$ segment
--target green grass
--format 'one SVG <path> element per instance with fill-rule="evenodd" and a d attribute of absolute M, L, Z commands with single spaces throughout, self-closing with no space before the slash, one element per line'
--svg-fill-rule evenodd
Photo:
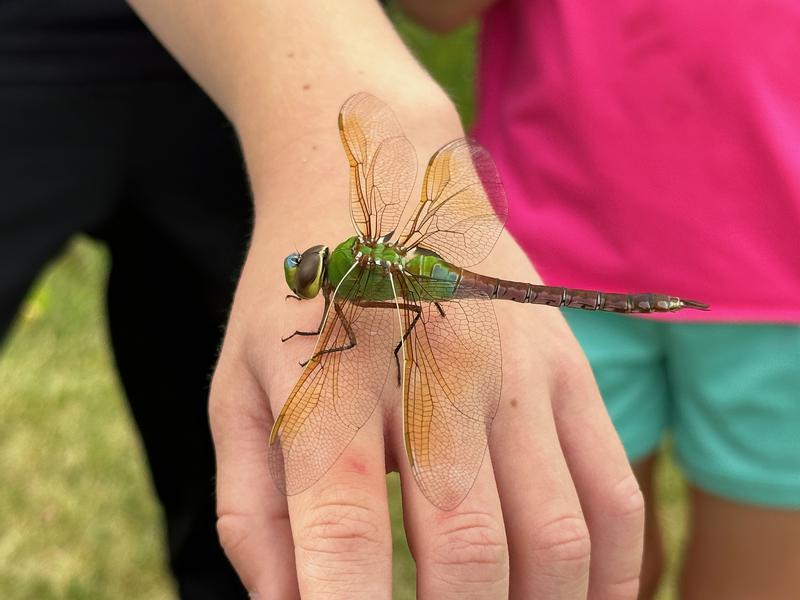
<path fill-rule="evenodd" d="M 43 276 L 27 300 L 0 359 L 0 477 L 3 483 L 0 493 L 0 597 L 5 599 L 90 598 L 118 597 L 122 589 L 129 598 L 173 598 L 170 577 L 165 572 L 161 520 L 147 473 L 142 452 L 115 376 L 106 333 L 102 298 L 108 263 L 104 249 L 81 239 Z"/>
<path fill-rule="evenodd" d="M 157 599 L 175 597 L 174 587 L 166 570 L 161 518 L 144 463 L 144 457 L 115 375 L 106 332 L 103 296 L 109 261 L 103 248 L 81 237 L 40 279 L 23 306 L 17 322 L 0 356 L 0 597 L 7 600 L 64 598 L 87 599 L 116 597 Z M 467 123 L 471 120 L 474 26 L 446 38 L 431 37 L 395 15 L 399 27 L 421 59 L 453 95 Z M 674 565 L 685 522 L 684 488 L 673 466 L 666 462 L 659 471 L 659 495 L 665 506 L 659 516 L 669 537 L 670 572 L 661 599 L 674 598 Z M 390 479 L 395 554 L 395 599 L 414 598 L 414 568 L 402 534 L 402 521 L 396 476 Z"/>

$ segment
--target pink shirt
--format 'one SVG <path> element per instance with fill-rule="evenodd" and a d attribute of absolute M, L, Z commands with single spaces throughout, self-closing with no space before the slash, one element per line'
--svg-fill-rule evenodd
<path fill-rule="evenodd" d="M 511 203 L 508 227 L 548 283 L 608 291 L 669 293 L 711 303 L 712 312 L 683 311 L 671 317 L 689 320 L 800 322 L 800 3 L 795 0 L 701 0 L 641 1 L 501 0 L 486 14 L 481 35 L 478 114 L 475 135 L 495 157 Z"/>

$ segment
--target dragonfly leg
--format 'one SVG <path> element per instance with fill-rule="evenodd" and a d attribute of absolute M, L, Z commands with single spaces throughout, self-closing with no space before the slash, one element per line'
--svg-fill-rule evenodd
<path fill-rule="evenodd" d="M 319 335 L 322 329 L 330 302 L 330 295 L 326 292 L 324 296 L 325 300 L 325 304 L 319 324 L 315 331 L 302 331 L 298 330 L 286 337 L 281 337 L 281 342 L 285 342 L 297 335 L 304 336 L 312 336 Z M 287 295 L 285 299 L 294 298 L 300 300 L 299 297 L 292 295 Z"/>
<path fill-rule="evenodd" d="M 406 339 L 413 330 L 422 313 L 421 307 L 414 305 L 408 305 L 409 309 L 415 312 L 415 316 L 406 331 L 403 335 L 400 341 L 395 348 L 394 352 L 397 368 L 397 380 L 398 388 L 401 384 L 400 364 L 399 357 L 399 353 Z M 437 304 L 436 304 L 443 316 L 442 308 Z"/>
<path fill-rule="evenodd" d="M 300 363 L 300 367 L 305 367 L 309 362 L 325 354 L 347 350 L 355 347 L 357 342 L 355 335 L 349 322 L 345 316 L 339 304 L 334 302 L 334 308 L 336 316 L 342 324 L 348 337 L 347 343 L 339 346 L 322 350 L 313 354 L 310 358 L 305 361 Z"/>
<path fill-rule="evenodd" d="M 439 312 L 441 317 L 445 317 L 445 313 L 440 303 L 436 302 L 434 302 L 434 304 Z"/>

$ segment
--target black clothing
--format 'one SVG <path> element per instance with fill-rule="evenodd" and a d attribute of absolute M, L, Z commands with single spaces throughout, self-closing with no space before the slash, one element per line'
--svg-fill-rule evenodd
<path fill-rule="evenodd" d="M 170 563 L 183 599 L 233 599 L 247 596 L 219 546 L 215 530 L 214 459 L 207 418 L 208 385 L 250 229 L 250 201 L 234 130 L 207 97 L 184 76 L 174 81 L 120 83 L 0 85 L 0 337 L 8 328 L 18 306 L 38 272 L 76 232 L 86 232 L 107 243 L 113 260 L 107 294 L 111 338 L 119 372 L 146 450 L 156 490 L 166 518 Z"/>
<path fill-rule="evenodd" d="M 141 22 L 124 0 L 0 0 L 0 84 L 75 82 L 124 82 L 150 80 L 178 79 L 187 80 L 188 76 Z"/>
<path fill-rule="evenodd" d="M 246 596 L 219 545 L 215 531 L 214 458 L 207 418 L 208 385 L 250 229 L 250 199 L 233 128 L 154 37 L 123 0 L 0 0 L 0 338 L 5 333 L 26 291 L 42 267 L 58 254 L 72 234 L 85 232 L 107 242 L 112 260 L 107 296 L 110 332 L 117 366 L 148 457 L 154 484 L 165 514 L 170 562 L 182 599 L 233 599 Z"/>

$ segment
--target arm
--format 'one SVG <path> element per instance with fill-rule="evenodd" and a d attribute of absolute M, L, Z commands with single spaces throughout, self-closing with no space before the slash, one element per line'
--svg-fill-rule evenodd
<path fill-rule="evenodd" d="M 461 130 L 455 109 L 438 86 L 411 56 L 376 2 L 365 0 L 340 0 L 336 2 L 240 0 L 232 4 L 223 0 L 185 1 L 135 0 L 131 3 L 159 38 L 232 120 L 241 138 L 247 160 L 254 179 L 256 206 L 262 210 L 264 195 L 258 193 L 262 176 L 283 170 L 294 159 L 307 159 L 309 168 L 333 166 L 336 173 L 341 173 L 342 153 L 337 139 L 327 134 L 341 102 L 356 91 L 363 90 L 388 99 L 411 134 L 437 140 L 460 134 Z M 307 154 L 315 144 L 316 154 Z"/>
<path fill-rule="evenodd" d="M 399 4 L 408 16 L 422 26 L 434 32 L 441 34 L 446 34 L 464 25 L 470 20 L 477 17 L 498 0 L 441 0 L 437 1 L 423 0 L 399 0 Z"/>
<path fill-rule="evenodd" d="M 353 233 L 346 214 L 347 166 L 334 125 L 340 104 L 353 93 L 365 90 L 389 102 L 423 163 L 437 147 L 464 134 L 452 104 L 407 51 L 376 2 L 369 0 L 312 1 L 308 0 L 130 0 L 139 14 L 231 119 L 240 138 L 254 194 L 255 214 L 253 237 L 238 287 L 212 387 L 209 409 L 217 456 L 218 527 L 222 544 L 246 586 L 264 598 L 320 597 L 387 598 L 391 595 L 391 542 L 384 469 L 400 469 L 409 541 L 418 563 L 418 590 L 421 597 L 504 597 L 509 589 L 520 598 L 541 597 L 545 589 L 559 598 L 585 597 L 589 566 L 588 533 L 601 549 L 607 544 L 612 563 L 597 562 L 599 577 L 636 578 L 642 530 L 634 481 L 579 349 L 557 311 L 530 313 L 530 307 L 497 307 L 504 347 L 515 349 L 512 368 L 504 376 L 502 405 L 487 457 L 469 498 L 450 514 L 435 510 L 416 488 L 405 460 L 397 406 L 371 419 L 323 479 L 307 493 L 285 498 L 272 485 L 265 460 L 271 424 L 298 375 L 297 362 L 310 356 L 314 342 L 305 338 L 282 346 L 279 339 L 296 328 L 309 329 L 318 322 L 318 303 L 285 303 L 282 258 L 294 248 L 339 241 Z M 505 234 L 484 267 L 500 277 L 539 281 L 521 249 Z"/>

